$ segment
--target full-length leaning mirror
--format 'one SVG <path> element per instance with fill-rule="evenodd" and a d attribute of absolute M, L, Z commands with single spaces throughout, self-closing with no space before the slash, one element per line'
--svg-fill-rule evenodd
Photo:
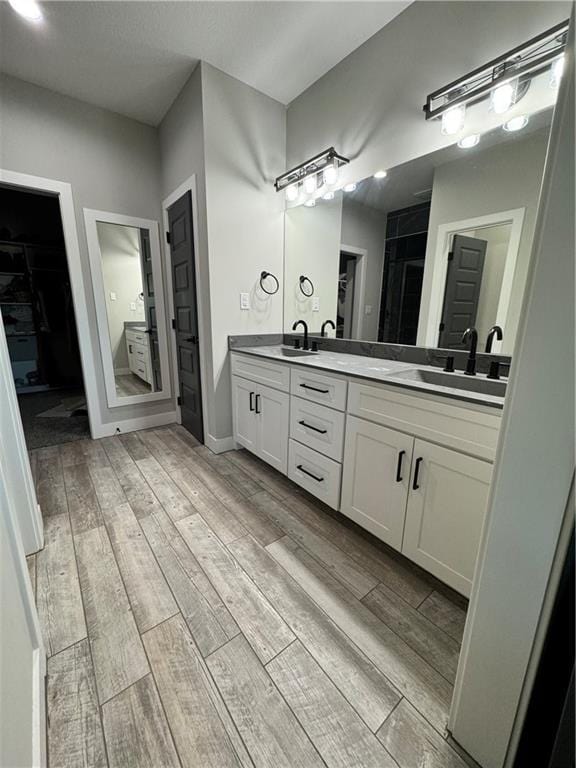
<path fill-rule="evenodd" d="M 109 407 L 139 403 L 170 396 L 170 379 L 168 371 L 167 340 L 163 300 L 162 276 L 157 222 L 84 209 L 100 344 Z"/>
<path fill-rule="evenodd" d="M 471 325 L 478 330 L 479 350 L 512 354 L 526 281 L 552 111 L 548 109 L 532 116 L 518 131 L 499 129 L 484 134 L 476 145 L 465 147 L 454 145 L 420 157 L 338 191 L 329 199 L 318 196 L 314 205 L 299 205 L 286 210 L 285 233 L 285 286 L 284 331 L 290 333 L 295 320 L 305 319 L 311 333 L 319 333 L 326 320 L 325 335 L 358 340 L 430 347 L 463 348 L 462 333 Z M 496 325 L 502 330 L 488 333 Z"/>

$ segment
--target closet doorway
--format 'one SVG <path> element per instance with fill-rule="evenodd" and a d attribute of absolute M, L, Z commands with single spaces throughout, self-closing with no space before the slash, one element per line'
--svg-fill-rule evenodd
<path fill-rule="evenodd" d="M 28 449 L 40 448 L 89 437 L 90 431 L 70 278 L 59 199 L 58 195 L 0 184 L 0 310 L 7 339 L 13 377 Z"/>

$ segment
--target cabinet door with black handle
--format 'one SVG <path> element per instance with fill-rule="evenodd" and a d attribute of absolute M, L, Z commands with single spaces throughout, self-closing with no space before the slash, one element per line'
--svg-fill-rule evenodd
<path fill-rule="evenodd" d="M 255 408 L 257 385 L 247 380 L 237 376 L 232 376 L 232 399 L 233 409 L 234 431 L 236 442 L 245 448 L 255 453 L 257 452 L 258 424 L 255 413 Z"/>
<path fill-rule="evenodd" d="M 258 392 L 255 406 L 257 414 L 256 418 L 258 425 L 258 442 L 257 455 L 283 474 L 287 473 L 289 417 L 289 394 L 267 387 L 258 384 Z"/>

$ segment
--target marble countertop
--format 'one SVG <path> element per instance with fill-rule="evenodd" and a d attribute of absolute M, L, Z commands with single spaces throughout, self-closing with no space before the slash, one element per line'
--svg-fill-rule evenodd
<path fill-rule="evenodd" d="M 282 344 L 273 346 L 256 346 L 236 347 L 230 351 L 271 359 L 292 365 L 296 365 L 384 383 L 405 389 L 422 391 L 439 396 L 502 409 L 504 402 L 504 397 L 458 389 L 457 385 L 461 372 L 453 373 L 455 384 L 453 388 L 425 382 L 394 378 L 395 374 L 405 371 L 418 369 L 425 370 L 442 371 L 438 367 L 342 353 L 323 351 L 303 356 L 285 356 L 282 352 Z M 487 378 L 478 373 L 478 378 Z"/>

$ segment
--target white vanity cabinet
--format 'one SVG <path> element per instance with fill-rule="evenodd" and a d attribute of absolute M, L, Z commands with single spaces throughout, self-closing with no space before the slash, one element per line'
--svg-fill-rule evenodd
<path fill-rule="evenodd" d="M 125 335 L 129 367 L 130 371 L 146 382 L 151 384 L 152 378 L 152 370 L 149 347 L 149 336 L 145 333 L 145 329 L 137 328 L 126 328 Z"/>

